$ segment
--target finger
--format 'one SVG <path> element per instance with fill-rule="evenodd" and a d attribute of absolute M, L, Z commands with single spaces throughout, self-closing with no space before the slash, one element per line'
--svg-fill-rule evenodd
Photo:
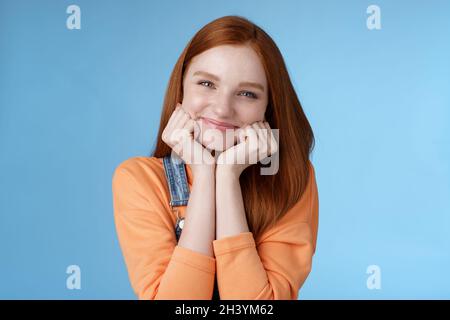
<path fill-rule="evenodd" d="M 185 114 L 187 113 L 184 108 L 183 105 L 178 103 L 174 111 L 174 119 L 176 120 L 180 118 Z"/>
<path fill-rule="evenodd" d="M 257 133 L 253 125 L 248 127 L 245 130 L 246 136 L 248 137 L 247 142 L 251 143 L 250 144 L 251 149 L 257 148 L 258 146 L 258 137 Z"/>
<path fill-rule="evenodd" d="M 243 128 L 238 128 L 236 131 L 236 139 L 237 137 L 236 143 L 238 144 L 243 142 L 244 140 L 245 142 L 245 136 Z"/>
<path fill-rule="evenodd" d="M 174 119 L 177 120 L 181 118 L 185 113 L 185 111 L 182 106 L 179 106 L 175 111 Z"/>
<path fill-rule="evenodd" d="M 264 135 L 267 142 L 267 152 L 270 156 L 272 148 L 271 150 L 273 143 L 272 145 L 272 140 L 271 138 L 272 134 L 271 129 L 268 123 L 268 122 L 265 121 L 261 123 L 264 128 Z"/>
<path fill-rule="evenodd" d="M 199 119 L 199 115 L 194 112 L 192 112 L 184 108 L 183 109 L 183 110 L 190 118 L 194 120 L 198 120 Z"/>
<path fill-rule="evenodd" d="M 278 144 L 276 140 L 273 132 L 271 127 L 270 126 L 268 122 L 265 122 L 265 125 L 268 130 L 269 136 L 270 154 L 271 154 L 275 153 L 278 149 Z"/>
<path fill-rule="evenodd" d="M 196 125 L 195 121 L 193 119 L 189 119 L 185 124 L 183 128 L 184 130 L 188 130 L 187 131 L 191 136 L 192 138 L 192 134 Z"/>
<path fill-rule="evenodd" d="M 184 110 L 180 110 L 179 113 L 180 113 L 175 120 L 174 125 L 175 128 L 183 128 L 187 121 L 190 120 L 190 116 L 186 113 L 185 114 Z"/>
<path fill-rule="evenodd" d="M 253 126 L 249 126 L 246 130 L 246 134 L 248 138 L 246 141 L 246 150 L 248 150 L 248 156 L 247 163 L 254 164 L 258 162 L 259 145 L 258 136 L 256 131 Z"/>
<path fill-rule="evenodd" d="M 265 126 L 264 126 L 262 122 L 256 122 L 252 124 L 252 126 L 257 134 L 259 143 L 260 146 L 264 146 L 265 143 L 267 143 L 267 130 Z"/>
<path fill-rule="evenodd" d="M 188 115 L 190 118 L 190 116 L 189 112 L 185 109 L 186 108 L 181 105 L 180 108 L 180 112 L 181 112 Z"/>
<path fill-rule="evenodd" d="M 170 116 L 166 126 L 167 128 L 171 128 L 172 127 L 174 118 L 175 118 L 178 107 L 176 106 L 174 110 L 172 112 Z"/>
<path fill-rule="evenodd" d="M 182 119 L 174 120 L 175 121 L 177 121 L 172 124 L 172 126 L 168 131 L 168 139 L 173 143 L 177 143 L 183 139 L 187 134 L 186 129 L 184 129 L 184 126 L 187 121 L 185 121 Z"/>
<path fill-rule="evenodd" d="M 256 132 L 258 137 L 258 161 L 262 159 L 263 158 L 267 157 L 268 150 L 267 135 L 267 129 L 266 129 L 261 121 L 260 121 L 253 123 L 252 126 Z"/>
<path fill-rule="evenodd" d="M 171 130 L 172 134 L 173 134 L 172 139 L 178 143 L 183 140 L 189 135 L 192 137 L 190 134 L 193 128 L 189 123 L 190 118 L 188 114 L 184 110 L 181 104 L 178 103 L 176 108 L 174 112 Z"/>
<path fill-rule="evenodd" d="M 194 120 L 194 140 L 197 140 L 198 139 L 201 132 L 201 130 L 200 126 L 198 122 Z"/>
<path fill-rule="evenodd" d="M 261 121 L 257 121 L 253 123 L 252 122 L 252 127 L 256 129 L 264 128 L 263 127 L 263 122 Z"/>
<path fill-rule="evenodd" d="M 179 156 L 182 158 L 183 156 L 183 144 L 179 142 L 175 143 L 172 147 L 172 150 Z"/>
<path fill-rule="evenodd" d="M 252 126 L 255 130 L 257 132 L 259 140 L 260 139 L 264 139 L 264 133 L 266 132 L 266 128 L 265 127 L 261 121 L 259 121 L 254 123 L 253 122 Z"/>
<path fill-rule="evenodd" d="M 238 129 L 238 140 L 239 138 L 238 143 L 240 143 L 245 142 L 246 138 L 246 134 L 245 129 L 240 129 L 242 128 Z"/>
<path fill-rule="evenodd" d="M 245 124 L 245 125 L 239 128 L 238 131 L 238 135 L 240 139 L 240 142 L 248 142 L 249 136 L 248 132 L 251 128 L 253 130 L 252 126 L 249 124 Z"/>
<path fill-rule="evenodd" d="M 171 115 L 167 124 L 167 128 L 170 130 L 173 130 L 177 121 L 180 116 L 181 105 L 182 104 L 178 103 L 177 104 Z"/>

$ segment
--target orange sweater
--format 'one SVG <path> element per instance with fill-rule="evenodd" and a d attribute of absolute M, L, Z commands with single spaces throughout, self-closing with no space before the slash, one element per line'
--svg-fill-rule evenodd
<path fill-rule="evenodd" d="M 299 201 L 275 226 L 264 233 L 260 241 L 256 244 L 252 232 L 247 232 L 213 241 L 214 258 L 177 245 L 174 229 L 176 218 L 169 205 L 170 195 L 161 158 L 149 157 L 135 157 L 124 161 L 115 170 L 112 184 L 115 223 L 119 241 L 127 268 L 131 285 L 139 299 L 196 299 L 211 300 L 216 272 L 220 295 L 222 300 L 235 299 L 250 300 L 297 299 L 299 290 L 311 270 L 313 255 L 315 251 L 318 225 L 318 194 L 313 165 L 310 163 L 310 177 L 306 190 Z M 191 189 L 193 176 L 190 168 L 187 164 L 186 169 L 188 183 Z M 178 207 L 180 216 L 184 216 L 186 207 Z"/>

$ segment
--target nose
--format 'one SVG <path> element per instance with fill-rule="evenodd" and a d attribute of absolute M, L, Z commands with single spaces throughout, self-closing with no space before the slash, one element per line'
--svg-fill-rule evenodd
<path fill-rule="evenodd" d="M 224 94 L 217 98 L 217 100 L 213 105 L 213 110 L 218 119 L 232 119 L 234 114 L 234 109 L 231 100 L 228 96 Z"/>

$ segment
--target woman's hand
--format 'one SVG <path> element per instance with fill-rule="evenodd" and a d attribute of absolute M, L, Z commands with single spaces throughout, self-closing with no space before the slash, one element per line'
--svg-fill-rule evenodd
<path fill-rule="evenodd" d="M 249 166 L 256 163 L 277 152 L 278 148 L 278 143 L 274 137 L 269 124 L 265 121 L 259 121 L 238 129 L 236 133 L 238 138 L 238 143 L 220 154 L 217 160 L 217 170 L 232 174 L 237 177 Z"/>
<path fill-rule="evenodd" d="M 215 159 L 207 149 L 196 140 L 199 134 L 199 127 L 195 120 L 185 111 L 180 103 L 178 103 L 176 108 L 170 118 L 162 134 L 162 140 L 171 147 L 174 152 L 187 164 L 189 164 L 195 176 L 198 171 L 209 170 L 214 169 L 215 165 Z"/>

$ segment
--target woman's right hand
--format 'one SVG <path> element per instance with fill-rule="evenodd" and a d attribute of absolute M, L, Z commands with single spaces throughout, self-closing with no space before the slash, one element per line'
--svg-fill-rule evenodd
<path fill-rule="evenodd" d="M 162 140 L 171 147 L 174 152 L 187 164 L 189 164 L 194 174 L 198 171 L 204 169 L 210 169 L 215 167 L 215 160 L 211 153 L 195 139 L 199 133 L 199 129 L 198 125 L 194 119 L 192 119 L 188 112 L 185 111 L 180 103 L 178 103 L 167 124 L 162 133 Z"/>

